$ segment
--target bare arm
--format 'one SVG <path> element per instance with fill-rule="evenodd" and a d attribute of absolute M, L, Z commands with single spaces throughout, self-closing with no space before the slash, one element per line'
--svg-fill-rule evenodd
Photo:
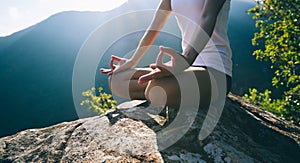
<path fill-rule="evenodd" d="M 144 35 L 141 40 L 135 52 L 131 58 L 129 59 L 119 57 L 115 56 L 112 56 L 110 62 L 110 68 L 112 69 L 107 69 L 101 68 L 99 72 L 109 75 L 130 69 L 136 66 L 139 62 L 142 57 L 145 53 L 150 47 L 156 38 L 159 33 L 161 29 L 165 24 L 171 14 L 171 8 L 170 4 L 171 0 L 161 0 L 161 2 L 158 8 L 157 9 L 152 21 Z M 114 61 L 118 63 L 118 65 L 114 65 Z"/>
<path fill-rule="evenodd" d="M 203 9 L 199 14 L 200 14 L 200 19 L 198 22 L 199 25 L 202 30 L 198 30 L 195 34 L 195 38 L 191 43 L 186 49 L 184 52 L 184 54 L 186 57 L 189 64 L 192 65 L 192 64 L 198 55 L 203 49 L 206 45 L 214 30 L 215 25 L 217 20 L 218 14 L 226 0 L 205 0 L 205 3 Z M 193 46 L 194 45 L 201 45 L 197 47 L 196 46 L 196 50 Z M 198 43 L 201 42 L 200 44 Z"/>
<path fill-rule="evenodd" d="M 198 55 L 203 49 L 206 45 L 210 38 L 213 32 L 219 12 L 224 4 L 225 0 L 205 0 L 205 3 L 203 9 L 200 13 L 200 18 L 197 23 L 200 25 L 201 30 L 196 30 L 193 34 L 193 38 L 190 40 L 188 40 L 190 44 L 183 53 L 185 57 L 183 62 L 182 55 L 170 48 L 161 47 L 161 52 L 158 58 L 161 58 L 161 54 L 168 54 L 173 57 L 171 67 L 163 65 L 161 59 L 157 60 L 157 64 L 150 67 L 156 70 L 151 72 L 140 77 L 138 81 L 139 84 L 142 84 L 152 79 L 171 75 L 171 73 L 181 72 L 194 62 L 194 61 Z M 188 65 L 183 63 L 183 64 L 180 63 L 187 61 Z"/>
<path fill-rule="evenodd" d="M 157 9 L 153 19 L 149 27 L 145 33 L 139 44 L 137 49 L 132 57 L 131 56 L 130 62 L 131 62 L 136 66 L 139 62 L 142 57 L 145 53 L 150 47 L 155 40 L 163 26 L 164 26 L 171 14 L 171 0 L 162 0 L 158 8 Z"/>

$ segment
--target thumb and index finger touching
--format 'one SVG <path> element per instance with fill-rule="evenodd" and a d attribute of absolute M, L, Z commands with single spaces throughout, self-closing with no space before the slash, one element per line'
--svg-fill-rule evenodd
<path fill-rule="evenodd" d="M 116 67 L 117 66 L 113 64 L 116 62 L 120 64 L 122 60 L 121 58 L 114 55 L 112 55 L 110 61 L 110 69 L 106 69 L 102 68 L 100 70 L 101 73 L 110 75 Z"/>
<path fill-rule="evenodd" d="M 110 68 L 113 69 L 117 67 L 114 65 L 114 62 L 116 62 L 120 64 L 122 60 L 121 58 L 114 55 L 111 56 L 110 64 Z"/>
<path fill-rule="evenodd" d="M 170 48 L 165 47 L 161 46 L 160 47 L 160 52 L 157 57 L 156 63 L 154 64 L 150 64 L 150 68 L 154 70 L 149 73 L 144 75 L 143 75 L 139 78 L 138 83 L 141 84 L 145 83 L 153 79 L 162 77 L 167 76 L 169 75 L 169 71 L 166 71 L 174 65 L 173 53 L 177 53 L 176 51 Z M 169 55 L 172 57 L 171 64 L 170 66 L 165 65 L 163 62 L 163 55 L 165 54 Z"/>
<path fill-rule="evenodd" d="M 176 53 L 179 53 L 175 50 L 171 48 L 160 46 L 160 52 L 158 56 L 155 64 L 151 64 L 150 67 L 153 71 L 140 77 L 138 81 L 139 84 L 143 84 L 143 83 L 147 82 L 152 79 L 162 77 L 167 75 L 163 73 L 167 70 L 173 67 L 178 54 Z M 113 64 L 117 61 L 118 65 L 122 65 L 125 61 L 121 58 L 114 55 L 112 55 L 111 57 L 110 64 L 110 68 L 112 69 L 101 69 L 100 71 L 105 74 L 107 74 L 109 75 L 113 73 L 114 69 L 116 69 L 116 65 Z M 168 66 L 163 63 L 163 55 L 165 54 L 171 56 L 171 65 Z"/>

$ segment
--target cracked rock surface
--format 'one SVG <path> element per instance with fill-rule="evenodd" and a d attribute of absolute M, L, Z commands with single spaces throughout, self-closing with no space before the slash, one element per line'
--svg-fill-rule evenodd
<path fill-rule="evenodd" d="M 130 162 L 161 162 L 162 158 L 157 149 L 155 136 L 154 132 L 141 122 L 139 122 L 126 118 L 120 120 L 112 125 L 106 116 L 101 117 L 96 117 L 78 120 L 77 121 L 64 123 L 43 129 L 26 130 L 15 135 L 0 139 L 1 144 L 0 151 L 0 160 L 4 162 L 55 162 L 59 161 L 66 162 L 77 162 L 88 161 L 101 162 L 105 161 L 112 162 L 121 162 L 125 161 Z"/>
<path fill-rule="evenodd" d="M 199 110 L 194 122 L 186 134 L 182 137 L 174 144 L 168 148 L 160 150 L 157 136 L 157 132 L 163 129 L 172 123 L 172 120 L 178 113 L 174 110 L 169 109 L 169 121 L 164 120 L 164 115 L 155 115 L 153 111 L 145 112 L 142 107 L 130 108 L 111 112 L 106 115 L 77 120 L 72 122 L 67 122 L 40 129 L 32 129 L 20 132 L 11 136 L 0 138 L 0 162 L 202 162 L 292 162 L 296 162 L 300 160 L 300 149 L 299 142 L 300 129 L 296 126 L 245 102 L 240 98 L 233 95 L 229 95 L 222 116 L 213 132 L 205 140 L 199 140 L 198 135 L 206 114 L 204 110 Z"/>

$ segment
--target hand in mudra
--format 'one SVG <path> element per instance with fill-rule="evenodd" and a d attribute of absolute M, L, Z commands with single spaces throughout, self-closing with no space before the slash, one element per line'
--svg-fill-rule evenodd
<path fill-rule="evenodd" d="M 138 84 L 142 84 L 147 82 L 153 79 L 156 79 L 166 77 L 173 75 L 175 75 L 182 72 L 190 66 L 188 63 L 186 58 L 175 50 L 171 48 L 160 46 L 160 53 L 159 53 L 155 64 L 151 64 L 150 67 L 150 68 L 154 69 L 151 72 L 140 77 L 138 81 Z M 163 63 L 163 55 L 165 55 L 165 54 L 170 56 L 171 57 L 171 61 L 167 63 Z"/>
<path fill-rule="evenodd" d="M 134 66 L 130 59 L 129 61 L 128 59 L 119 57 L 113 55 L 111 56 L 110 65 L 110 69 L 106 69 L 102 68 L 101 67 L 100 72 L 104 74 L 111 75 L 112 73 L 116 73 L 130 69 L 134 67 Z M 117 62 L 118 64 L 116 65 L 113 63 Z"/>

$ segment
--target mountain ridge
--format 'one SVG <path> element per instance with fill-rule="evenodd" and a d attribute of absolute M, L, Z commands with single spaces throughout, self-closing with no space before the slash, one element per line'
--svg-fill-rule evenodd
<path fill-rule="evenodd" d="M 7 37 L 0 39 L 0 92 L 5 92 L 0 95 L 1 102 L 0 107 L 0 137 L 12 134 L 25 129 L 35 127 L 44 127 L 64 121 L 74 120 L 78 118 L 74 105 L 72 95 L 72 79 L 73 67 L 79 50 L 84 42 L 92 32 L 105 22 L 123 13 L 150 8 L 155 8 L 158 1 L 153 1 L 145 3 L 139 0 L 130 1 L 114 10 L 106 12 L 65 12 L 54 15 L 36 25 Z M 257 86 L 261 88 L 270 86 L 271 74 L 266 65 L 255 60 L 251 54 L 254 48 L 251 44 L 251 39 L 255 25 L 250 15 L 240 12 L 249 8 L 250 4 L 237 0 L 233 0 L 230 20 L 229 25 L 229 36 L 234 54 L 233 59 L 234 63 L 233 68 L 233 83 L 232 92 L 239 95 L 243 94 L 248 88 Z M 118 40 L 122 45 L 132 43 L 130 46 L 134 47 L 143 33 L 136 33 L 135 35 L 129 36 L 132 41 L 129 42 L 126 38 Z M 96 81 L 96 85 L 100 83 L 104 88 L 105 92 L 109 92 L 106 76 L 99 75 L 101 79 Z M 114 51 L 122 51 L 123 49 L 114 49 L 107 52 L 107 56 L 102 59 L 101 66 L 108 66 L 109 55 Z M 166 40 L 165 34 L 162 34 L 158 43 L 166 43 L 179 42 L 175 40 Z M 242 32 L 245 37 L 239 37 Z M 176 47 L 180 50 L 180 44 Z M 244 24 L 249 24 L 246 28 Z"/>

